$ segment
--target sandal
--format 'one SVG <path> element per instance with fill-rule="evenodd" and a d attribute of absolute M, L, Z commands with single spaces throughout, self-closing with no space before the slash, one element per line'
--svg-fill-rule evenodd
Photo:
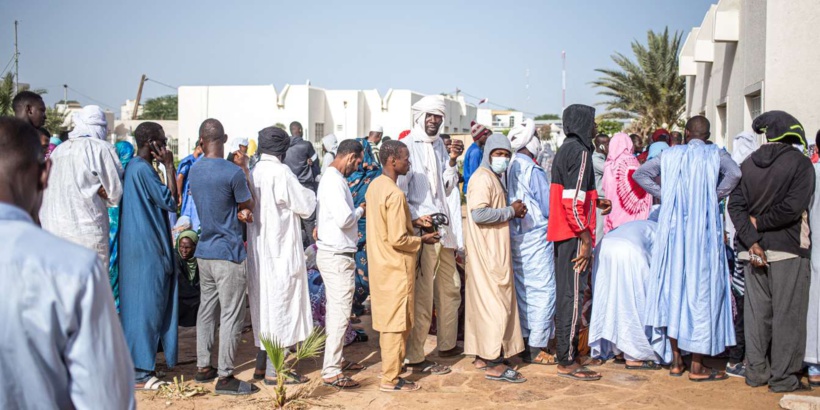
<path fill-rule="evenodd" d="M 284 385 L 296 385 L 306 383 L 311 380 L 305 376 L 296 373 L 291 371 L 285 374 L 286 378 Z M 277 378 L 269 379 L 265 377 L 264 384 L 271 386 L 275 386 L 278 382 Z"/>
<path fill-rule="evenodd" d="M 346 361 L 342 363 L 342 371 L 362 371 L 367 369 L 367 366 L 365 366 L 359 363 Z"/>
<path fill-rule="evenodd" d="M 601 375 L 583 366 L 582 366 L 568 373 L 563 373 L 559 371 L 558 376 L 572 379 L 578 381 L 596 381 L 601 379 Z"/>
<path fill-rule="evenodd" d="M 670 365 L 669 370 L 669 376 L 674 377 L 682 377 L 683 375 L 686 371 L 686 367 L 682 362 L 680 365 L 676 367 L 675 365 Z M 675 370 L 676 368 L 680 368 L 680 372 L 674 372 L 674 368 Z"/>
<path fill-rule="evenodd" d="M 163 386 L 168 385 L 168 382 L 162 381 L 155 376 L 151 376 L 145 383 L 142 383 L 142 387 L 135 386 L 135 390 L 140 391 L 155 391 L 159 390 L 159 388 Z"/>
<path fill-rule="evenodd" d="M 527 381 L 520 373 L 513 369 L 508 367 L 500 376 L 485 375 L 486 379 L 494 381 L 502 381 L 512 383 L 523 383 Z"/>
<path fill-rule="evenodd" d="M 323 381 L 324 386 L 332 387 L 336 388 L 340 390 L 357 388 L 360 387 L 360 384 L 351 378 L 347 376 L 342 375 L 342 377 L 338 378 L 331 382 Z"/>
<path fill-rule="evenodd" d="M 447 366 L 441 365 L 429 360 L 424 360 L 423 362 L 414 364 L 408 364 L 407 368 L 415 373 L 422 373 L 434 375 L 443 375 L 451 373 L 451 368 Z"/>
<path fill-rule="evenodd" d="M 593 358 L 589 356 L 586 356 L 582 358 L 578 358 L 576 361 L 579 365 L 589 367 L 598 367 L 602 366 L 605 362 L 605 360 L 598 358 Z"/>
<path fill-rule="evenodd" d="M 556 365 L 557 363 L 555 356 L 544 351 L 541 351 L 535 358 L 531 359 L 528 357 L 521 358 L 524 362 L 529 364 L 548 365 Z"/>
<path fill-rule="evenodd" d="M 198 370 L 195 376 L 195 381 L 198 383 L 207 383 L 212 381 L 218 377 L 218 373 L 216 369 L 212 367 L 208 367 L 205 371 Z"/>
<path fill-rule="evenodd" d="M 385 392 L 402 392 L 400 391 L 409 392 L 419 390 L 421 387 L 415 383 L 407 380 L 403 378 L 398 378 L 398 382 L 395 386 L 385 385 L 384 384 L 380 385 L 380 391 Z"/>
<path fill-rule="evenodd" d="M 690 372 L 689 380 L 693 382 L 706 382 L 726 380 L 729 376 L 725 372 L 719 371 L 713 368 L 706 378 L 692 378 L 692 373 Z"/>
<path fill-rule="evenodd" d="M 509 360 L 504 359 L 502 362 L 502 364 L 507 366 L 509 367 L 513 365 L 508 361 Z M 488 366 L 486 361 L 484 361 L 485 363 L 485 365 L 480 367 L 477 367 L 478 370 L 485 370 L 490 366 Z M 475 360 L 472 363 L 474 366 L 477 360 Z"/>
<path fill-rule="evenodd" d="M 236 396 L 243 395 L 248 395 L 256 393 L 260 390 L 257 386 L 251 384 L 237 379 L 233 376 L 229 376 L 221 379 L 216 383 L 214 393 L 218 395 L 232 395 Z"/>
<path fill-rule="evenodd" d="M 628 370 L 659 370 L 663 367 L 651 360 L 641 362 L 641 365 L 632 365 L 626 364 L 625 367 Z"/>
<path fill-rule="evenodd" d="M 808 380 L 810 388 L 811 387 L 820 387 L 820 380 L 815 380 L 813 381 L 809 378 Z"/>

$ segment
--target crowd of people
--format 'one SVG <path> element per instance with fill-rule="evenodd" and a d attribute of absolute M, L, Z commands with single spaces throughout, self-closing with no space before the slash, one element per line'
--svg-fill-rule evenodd
<path fill-rule="evenodd" d="M 710 142 L 710 122 L 703 116 L 690 117 L 683 132 L 653 131 L 647 148 L 639 134 L 598 134 L 594 108 L 576 103 L 563 110 L 565 139 L 556 153 L 539 139 L 533 120 L 526 120 L 503 135 L 475 122 L 470 129 L 473 143 L 465 154 L 462 141 L 440 133 L 446 106 L 439 96 L 424 97 L 412 106 L 413 126 L 396 140 L 386 138 L 378 125 L 364 138 L 341 140 L 328 134 L 318 154 L 295 121 L 289 131 L 273 126 L 259 130 L 256 151 L 249 155 L 248 139 L 230 140 L 217 118 L 203 121 L 193 153 L 176 166 L 161 125 L 143 121 L 134 131 L 135 142 L 107 143 L 107 124 L 101 108 L 88 105 L 73 116 L 74 128 L 64 143 L 38 131 L 45 121 L 45 104 L 37 94 L 21 91 L 12 102 L 17 118 L 0 117 L 0 236 L 8 238 L 0 254 L 0 273 L 9 295 L 0 309 L 3 324 L 0 367 L 17 375 L 0 394 L 2 408 L 36 407 L 47 400 L 59 407 L 134 408 L 134 390 L 157 390 L 166 383 L 157 369 L 157 354 L 170 369 L 178 363 L 178 328 L 196 326 L 196 382 L 212 383 L 216 394 L 243 395 L 258 392 L 256 384 L 233 377 L 246 313 L 250 314 L 257 355 L 253 378 L 268 384 L 309 382 L 307 377 L 294 371 L 278 375 L 260 339 L 269 338 L 293 349 L 321 325 L 326 335 L 321 376 L 323 384 L 345 390 L 361 386 L 352 375 L 365 366 L 345 358 L 344 347 L 368 336 L 353 326 L 370 313 L 381 355 L 380 391 L 416 391 L 422 386 L 401 376 L 407 372 L 441 376 L 452 371 L 424 352 L 428 334 L 435 333 L 438 357 L 473 356 L 473 366 L 491 381 L 522 383 L 528 381 L 511 359 L 534 365 L 554 365 L 559 376 L 584 382 L 603 378 L 595 368 L 610 360 L 636 371 L 668 369 L 669 375 L 703 383 L 741 376 L 750 387 L 767 386 L 774 392 L 806 390 L 820 382 L 820 255 L 813 255 L 812 241 L 820 239 L 819 205 L 813 200 L 820 167 L 812 164 L 802 124 L 787 112 L 769 111 L 755 119 L 751 130 L 735 137 L 732 154 Z M 800 382 L 807 368 L 809 385 Z"/>

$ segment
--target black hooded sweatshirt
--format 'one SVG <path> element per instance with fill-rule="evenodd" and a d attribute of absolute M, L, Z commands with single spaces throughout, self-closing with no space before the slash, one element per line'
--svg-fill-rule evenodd
<path fill-rule="evenodd" d="M 731 218 L 736 228 L 741 250 L 746 251 L 756 242 L 766 251 L 779 251 L 791 253 L 809 259 L 811 247 L 808 220 L 808 210 L 815 188 L 815 173 L 811 161 L 799 151 L 790 145 L 783 143 L 771 143 L 762 146 L 741 164 L 742 179 L 729 198 L 728 208 Z M 757 219 L 757 230 L 751 223 L 751 215 Z"/>
<path fill-rule="evenodd" d="M 563 114 L 563 123 L 564 131 L 567 136 L 554 158 L 552 167 L 550 193 L 550 219 L 547 236 L 549 241 L 557 242 L 579 237 L 583 231 L 590 231 L 594 244 L 595 239 L 596 217 L 595 209 L 597 196 L 592 161 L 593 145 L 592 141 L 595 124 L 595 109 L 589 106 L 574 104 L 567 107 Z"/>

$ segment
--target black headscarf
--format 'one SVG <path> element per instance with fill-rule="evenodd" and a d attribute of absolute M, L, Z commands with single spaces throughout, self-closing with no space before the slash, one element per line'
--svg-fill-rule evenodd
<path fill-rule="evenodd" d="M 282 157 L 290 146 L 290 138 L 285 131 L 277 127 L 272 126 L 260 130 L 258 136 L 258 151 L 263 154 L 273 155 L 278 157 Z"/>
<path fill-rule="evenodd" d="M 574 135 L 579 138 L 584 145 L 591 150 L 594 145 L 592 142 L 593 135 L 592 135 L 595 123 L 595 109 L 590 106 L 579 104 L 574 104 L 569 106 L 564 110 L 562 120 L 564 133 L 568 136 Z"/>
<path fill-rule="evenodd" d="M 805 147 L 809 147 L 806 142 L 804 130 L 800 122 L 789 113 L 782 111 L 768 111 L 755 118 L 752 124 L 753 130 L 757 133 L 765 133 L 767 141 L 772 142 L 780 142 L 790 144 L 801 144 Z"/>

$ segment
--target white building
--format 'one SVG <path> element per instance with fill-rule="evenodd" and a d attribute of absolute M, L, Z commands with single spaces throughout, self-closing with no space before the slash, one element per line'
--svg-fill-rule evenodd
<path fill-rule="evenodd" d="M 412 115 L 410 107 L 425 95 L 408 90 L 390 90 L 382 97 L 377 90 L 327 90 L 307 85 L 286 85 L 278 92 L 273 85 L 254 86 L 184 86 L 179 88 L 179 155 L 183 156 L 190 152 L 198 136 L 198 128 L 206 118 L 215 118 L 221 121 L 229 137 L 245 137 L 256 139 L 260 129 L 281 123 L 287 129 L 291 122 L 298 121 L 303 125 L 305 139 L 317 144 L 326 134 L 334 133 L 340 140 L 365 136 L 373 125 L 382 125 L 385 135 L 396 140 L 401 132 L 412 127 Z M 476 119 L 476 107 L 465 102 L 463 97 L 455 98 L 445 95 L 446 113 L 441 132 L 455 134 L 469 134 L 470 122 Z"/>
<path fill-rule="evenodd" d="M 121 106 L 120 119 L 124 120 L 132 118 L 134 108 L 135 100 L 131 100 L 127 99 L 123 105 Z M 144 111 L 144 105 L 140 104 L 137 109 L 137 113 L 138 117 L 142 115 Z"/>
<path fill-rule="evenodd" d="M 62 126 L 65 129 L 70 130 L 74 128 L 73 118 L 73 114 L 82 110 L 83 106 L 78 102 L 70 99 L 67 103 L 62 100 L 54 105 L 57 112 L 65 116 Z M 115 117 L 114 113 L 105 108 L 104 113 L 108 125 L 107 128 L 109 135 L 113 132 Z"/>
<path fill-rule="evenodd" d="M 477 114 L 477 122 L 486 126 L 491 127 L 494 132 L 499 132 L 503 130 L 507 130 L 523 122 L 524 117 L 523 113 L 519 111 L 509 110 L 478 109 Z"/>
<path fill-rule="evenodd" d="M 680 52 L 679 74 L 686 77 L 686 116 L 705 115 L 712 124 L 712 138 L 717 144 L 731 148 L 732 137 L 742 131 L 751 131 L 752 120 L 764 111 L 781 110 L 791 113 L 803 124 L 810 145 L 820 124 L 820 47 L 817 29 L 820 25 L 820 2 L 813 0 L 722 0 L 710 7 L 701 24 L 690 31 Z"/>

